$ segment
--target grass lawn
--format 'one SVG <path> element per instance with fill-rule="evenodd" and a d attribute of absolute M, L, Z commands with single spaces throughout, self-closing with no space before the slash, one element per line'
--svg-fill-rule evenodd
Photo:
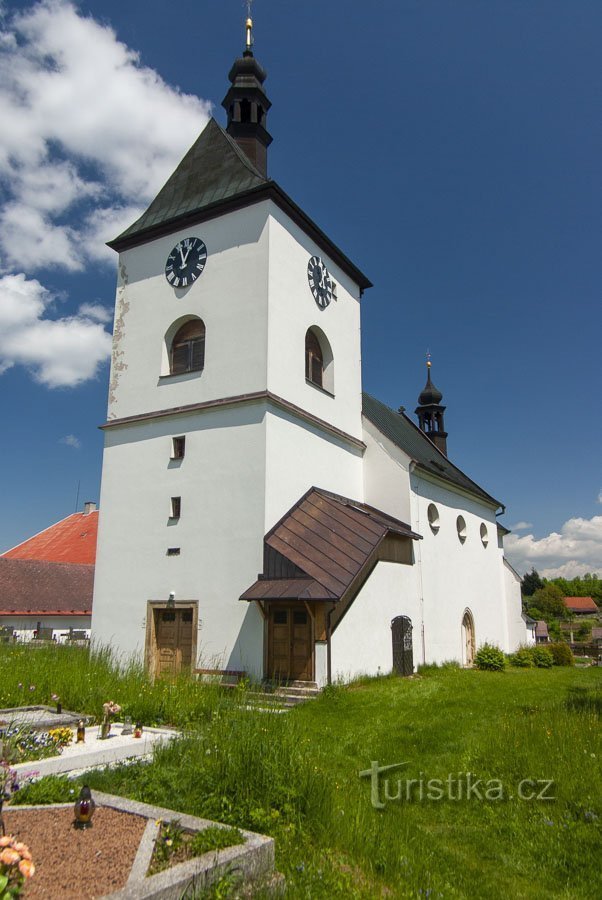
<path fill-rule="evenodd" d="M 599 898 L 602 845 L 601 731 L 602 669 L 509 670 L 497 673 L 448 669 L 409 679 L 382 678 L 329 689 L 318 699 L 281 716 L 240 709 L 241 695 L 187 682 L 150 685 L 134 666 L 120 676 L 107 653 L 89 664 L 86 651 L 62 647 L 43 650 L 0 646 L 0 707 L 20 701 L 46 702 L 53 691 L 61 695 L 64 707 L 99 714 L 103 700 L 114 699 L 146 723 L 169 722 L 186 728 L 186 737 L 157 753 L 152 763 L 95 773 L 86 780 L 94 787 L 274 835 L 277 842 L 277 864 L 287 877 L 289 897 L 572 898 Z M 379 787 L 380 810 L 371 805 L 371 779 L 358 777 L 375 760 L 381 766 L 404 762 L 408 765 L 389 774 L 390 797 L 397 794 L 397 780 L 416 780 L 408 798 L 384 800 L 383 775 Z M 460 781 L 466 794 L 466 772 L 482 795 L 489 786 L 495 796 L 456 799 Z M 519 783 L 526 779 L 522 792 L 530 794 L 553 782 L 545 793 L 555 800 L 518 799 Z M 444 798 L 427 799 L 429 778 L 441 780 Z"/>

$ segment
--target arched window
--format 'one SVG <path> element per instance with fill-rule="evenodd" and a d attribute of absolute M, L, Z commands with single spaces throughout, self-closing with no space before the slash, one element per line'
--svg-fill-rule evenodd
<path fill-rule="evenodd" d="M 307 380 L 323 388 L 324 359 L 321 346 L 316 335 L 311 328 L 306 332 L 305 343 L 305 376 Z"/>
<path fill-rule="evenodd" d="M 172 341 L 169 358 L 170 362 L 170 374 L 175 375 L 202 370 L 204 366 L 205 346 L 205 326 L 201 319 L 194 319 L 186 322 L 177 332 Z"/>

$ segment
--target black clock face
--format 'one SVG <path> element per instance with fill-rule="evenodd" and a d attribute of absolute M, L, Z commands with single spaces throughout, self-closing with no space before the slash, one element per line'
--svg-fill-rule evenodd
<path fill-rule="evenodd" d="M 329 273 L 326 267 L 320 258 L 316 256 L 312 256 L 308 263 L 307 273 L 309 286 L 316 302 L 321 309 L 325 309 L 329 304 L 333 297 L 333 283 Z"/>
<path fill-rule="evenodd" d="M 197 237 L 189 237 L 180 241 L 170 253 L 165 266 L 165 275 L 169 283 L 174 287 L 184 288 L 192 285 L 202 273 L 205 267 L 207 259 L 207 249 L 203 241 Z"/>

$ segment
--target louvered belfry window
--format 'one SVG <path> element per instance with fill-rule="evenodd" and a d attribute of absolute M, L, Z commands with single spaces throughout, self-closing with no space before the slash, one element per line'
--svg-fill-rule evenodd
<path fill-rule="evenodd" d="M 205 347 L 205 325 L 199 318 L 186 323 L 176 334 L 173 340 L 170 355 L 170 373 L 174 375 L 203 370 L 204 365 Z"/>
<path fill-rule="evenodd" d="M 321 387 L 323 384 L 323 357 L 321 348 L 318 340 L 314 332 L 309 329 L 306 334 L 305 345 L 305 375 L 307 380 Z"/>

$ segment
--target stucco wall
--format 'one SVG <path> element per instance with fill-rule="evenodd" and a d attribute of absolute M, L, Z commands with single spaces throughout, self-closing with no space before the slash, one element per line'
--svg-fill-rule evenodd
<path fill-rule="evenodd" d="M 298 418 L 286 412 L 271 408 L 267 417 L 266 444 L 266 479 L 265 526 L 266 533 L 299 498 L 312 486 L 320 487 L 359 501 L 363 501 L 362 464 L 362 453 L 360 449 L 339 438 L 329 435 L 319 428 L 300 422 Z"/>
<path fill-rule="evenodd" d="M 331 668 L 333 680 L 345 681 L 365 674 L 369 675 L 386 674 L 392 670 L 392 645 L 391 620 L 400 615 L 410 616 L 413 625 L 414 665 L 422 662 L 420 648 L 421 636 L 420 627 L 421 617 L 420 606 L 415 584 L 415 567 L 396 563 L 379 562 L 332 635 L 331 642 Z"/>
<path fill-rule="evenodd" d="M 412 519 L 413 528 L 424 537 L 416 546 L 416 558 L 420 573 L 419 589 L 424 599 L 424 624 L 426 657 L 428 662 L 440 662 L 451 659 L 463 660 L 462 621 L 465 610 L 469 610 L 474 618 L 476 647 L 489 640 L 506 650 L 508 646 L 505 591 L 503 582 L 502 559 L 497 543 L 497 526 L 494 508 L 428 479 L 415 470 L 411 476 L 414 512 Z M 439 515 L 439 528 L 435 534 L 429 525 L 427 512 L 430 502 L 436 505 Z M 456 522 L 459 515 L 466 521 L 466 539 L 463 543 L 459 540 Z M 487 529 L 488 546 L 483 546 L 479 530 L 483 523 Z"/>
<path fill-rule="evenodd" d="M 268 389 L 356 437 L 361 439 L 361 363 L 359 290 L 331 259 L 274 205 L 270 203 L 269 246 L 269 290 Z M 331 347 L 334 359 L 334 399 L 305 383 L 305 334 L 314 325 L 323 331 Z M 308 285 L 307 270 L 309 258 L 314 255 L 320 256 L 337 284 L 337 297 L 323 310 L 317 305 Z"/>
<path fill-rule="evenodd" d="M 508 624 L 508 636 L 509 650 L 513 651 L 521 644 L 536 642 L 534 636 L 527 627 L 522 615 L 521 583 L 520 578 L 504 559 L 503 574 L 507 608 Z"/>
<path fill-rule="evenodd" d="M 110 387 L 109 418 L 116 418 L 267 389 L 267 357 L 268 203 L 264 202 L 185 229 L 124 252 L 120 255 Z M 174 322 L 187 315 L 201 317 L 206 326 L 205 371 L 161 379 L 168 370 L 164 337 Z M 173 289 L 164 276 L 165 261 L 178 240 L 197 235 L 206 243 L 208 254 L 205 269 L 195 283 L 186 289 Z"/>
<path fill-rule="evenodd" d="M 363 417 L 363 439 L 366 446 L 363 468 L 365 502 L 409 524 L 412 516 L 409 473 L 411 460 L 404 452 L 380 432 L 368 419 Z"/>
<path fill-rule="evenodd" d="M 115 428 L 106 432 L 93 615 L 94 640 L 113 644 L 123 651 L 141 653 L 144 648 L 147 600 L 166 600 L 173 590 L 177 600 L 199 600 L 199 655 L 204 664 L 261 672 L 263 659 L 263 624 L 257 608 L 237 601 L 239 596 L 255 579 L 262 566 L 262 544 L 264 529 L 265 463 L 265 404 L 256 403 Z M 186 453 L 182 461 L 170 461 L 172 436 L 186 435 Z M 170 497 L 182 496 L 181 518 L 170 522 Z M 180 556 L 167 556 L 167 547 L 180 547 Z"/>

